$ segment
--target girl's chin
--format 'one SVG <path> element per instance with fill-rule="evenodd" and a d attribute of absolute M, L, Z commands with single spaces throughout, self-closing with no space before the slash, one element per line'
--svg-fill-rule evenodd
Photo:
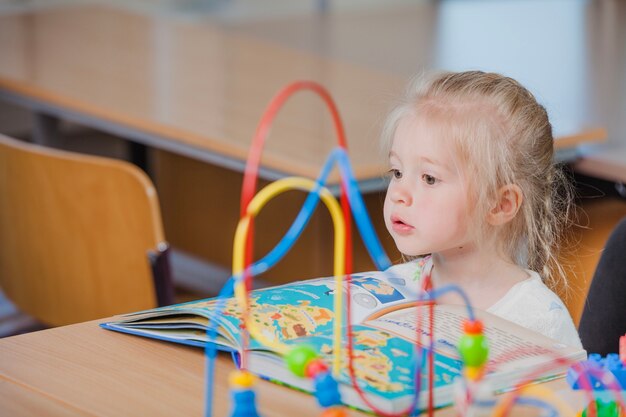
<path fill-rule="evenodd" d="M 413 247 L 408 246 L 396 245 L 399 252 L 401 252 L 404 256 L 411 257 L 415 257 L 430 253 L 423 248 L 417 248 L 413 246 Z"/>

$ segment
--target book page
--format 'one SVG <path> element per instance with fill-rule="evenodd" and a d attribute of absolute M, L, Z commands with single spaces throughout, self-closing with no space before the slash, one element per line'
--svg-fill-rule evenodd
<path fill-rule="evenodd" d="M 484 322 L 484 333 L 488 341 L 491 362 L 505 357 L 507 363 L 533 358 L 546 353 L 561 357 L 585 352 L 580 349 L 571 348 L 538 333 L 483 311 L 475 310 L 476 316 Z M 375 319 L 366 321 L 367 325 L 389 332 L 414 343 L 419 339 L 423 347 L 430 343 L 430 334 L 429 330 L 430 310 L 429 306 L 414 306 L 405 309 L 389 313 Z M 457 347 L 459 339 L 463 332 L 463 324 L 468 316 L 467 310 L 464 306 L 450 305 L 435 305 L 435 323 L 434 330 L 436 350 L 458 357 Z"/>
<path fill-rule="evenodd" d="M 353 351 L 352 358 L 355 377 L 358 385 L 369 394 L 373 394 L 388 399 L 398 399 L 412 395 L 415 389 L 416 361 L 414 354 L 414 346 L 411 342 L 384 331 L 364 325 L 355 325 L 352 329 L 352 343 Z M 436 352 L 434 360 L 434 370 L 433 383 L 437 391 L 451 383 L 459 375 L 462 364 L 458 359 Z M 315 335 L 285 342 L 290 345 L 306 344 L 318 352 L 329 364 L 333 362 L 334 354 L 333 334 L 329 332 L 322 332 Z M 349 359 L 346 340 L 344 337 L 340 357 L 340 370 L 336 378 L 340 382 L 351 387 L 352 383 L 349 372 Z M 261 375 L 277 376 L 274 369 L 269 369 L 264 361 L 251 361 L 250 370 Z M 428 386 L 428 375 L 425 367 L 421 374 L 421 389 L 426 390 Z M 281 374 L 280 381 L 292 380 L 289 375 Z M 253 352 L 250 357 L 258 358 L 257 353 Z M 285 367 L 284 363 L 273 366 Z"/>
<path fill-rule="evenodd" d="M 254 291 L 250 295 L 250 314 L 264 336 L 270 339 L 284 341 L 308 336 L 321 332 L 332 331 L 335 316 L 335 305 L 336 284 L 334 278 L 326 277 L 287 284 Z M 219 321 L 220 330 L 230 340 L 239 340 L 241 313 L 238 303 L 232 298 L 222 300 L 222 308 L 220 314 L 216 316 L 212 313 L 218 308 L 218 299 L 212 298 L 127 315 L 115 325 L 133 329 L 137 334 L 143 329 L 153 329 L 157 324 L 161 329 L 189 327 L 196 328 L 201 322 L 205 327 L 214 315 Z M 352 321 L 355 325 L 373 314 L 412 303 L 414 299 L 406 288 L 404 280 L 376 271 L 352 275 L 351 287 L 352 309 Z M 190 320 L 188 315 L 198 315 L 206 320 Z M 167 321 L 156 322 L 154 317 L 169 317 Z M 251 348 L 261 347 L 258 343 L 252 340 Z M 346 298 L 347 284 L 344 280 L 343 289 Z M 347 317 L 344 301 L 343 321 Z"/>
<path fill-rule="evenodd" d="M 418 296 L 412 287 L 413 282 L 407 282 L 405 279 L 386 272 L 376 271 L 357 273 L 351 275 L 351 298 L 352 324 L 359 324 L 364 322 L 369 318 L 374 317 L 412 305 L 416 302 Z M 346 292 L 348 284 L 344 282 L 344 293 L 347 296 Z M 334 289 L 334 281 L 329 284 Z"/>

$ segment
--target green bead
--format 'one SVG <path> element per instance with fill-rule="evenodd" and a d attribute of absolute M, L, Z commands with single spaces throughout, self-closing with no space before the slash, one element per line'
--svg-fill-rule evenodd
<path fill-rule="evenodd" d="M 595 401 L 597 408 L 597 417 L 619 417 L 619 409 L 618 405 L 615 401 L 611 401 L 605 402 L 601 400 L 597 400 Z M 592 414 L 588 412 L 589 406 L 583 410 L 582 417 L 586 417 Z"/>
<path fill-rule="evenodd" d="M 303 377 L 306 375 L 306 368 L 309 362 L 314 359 L 318 356 L 316 351 L 312 347 L 308 345 L 300 345 L 294 347 L 289 351 L 285 357 L 285 361 L 288 367 L 296 376 Z"/>
<path fill-rule="evenodd" d="M 487 360 L 489 351 L 486 339 L 483 334 L 473 335 L 464 334 L 460 339 L 458 349 L 465 366 L 476 367 L 482 366 Z"/>

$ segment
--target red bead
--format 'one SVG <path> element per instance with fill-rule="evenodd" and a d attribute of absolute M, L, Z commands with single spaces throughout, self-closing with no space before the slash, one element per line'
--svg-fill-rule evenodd
<path fill-rule="evenodd" d="M 321 359 L 314 359 L 307 364 L 306 368 L 305 373 L 307 377 L 312 379 L 319 374 L 328 370 L 327 364 Z"/>
<path fill-rule="evenodd" d="M 314 348 L 308 345 L 302 344 L 292 347 L 287 353 L 284 358 L 284 360 L 289 370 L 299 377 L 305 377 L 307 365 L 312 361 L 318 358 L 317 353 Z"/>
<path fill-rule="evenodd" d="M 322 412 L 321 417 L 346 417 L 347 415 L 346 409 L 342 407 L 332 407 L 326 409 Z"/>
<path fill-rule="evenodd" d="M 464 323 L 464 332 L 471 335 L 481 334 L 483 330 L 483 326 L 481 321 L 479 320 L 470 321 L 472 320 L 466 320 Z"/>

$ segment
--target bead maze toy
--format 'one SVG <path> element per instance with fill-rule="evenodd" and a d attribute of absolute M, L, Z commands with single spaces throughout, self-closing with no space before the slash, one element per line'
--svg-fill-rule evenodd
<path fill-rule="evenodd" d="M 580 364 L 581 368 L 587 370 L 591 369 L 595 371 L 589 378 L 589 382 L 595 391 L 603 391 L 608 389 L 606 379 L 608 373 L 613 374 L 611 378 L 615 380 L 623 390 L 626 390 L 626 362 L 623 362 L 618 353 L 612 353 L 604 357 L 594 353 L 589 355 L 588 359 Z M 567 381 L 573 389 L 582 389 L 582 379 L 584 376 L 574 368 L 570 368 L 566 376 Z M 600 378 L 595 377 L 596 373 Z"/>
<path fill-rule="evenodd" d="M 587 417 L 595 413 L 600 417 L 620 417 L 625 415 L 623 403 L 626 399 L 626 335 L 620 337 L 619 346 L 619 353 L 611 353 L 604 357 L 595 353 L 590 354 L 587 360 L 579 363 L 577 367 L 571 367 L 567 373 L 566 379 L 572 390 L 590 389 L 593 393 L 593 398 L 581 412 L 581 417 Z"/>
<path fill-rule="evenodd" d="M 288 85 L 273 98 L 261 120 L 253 138 L 245 170 L 241 196 L 241 216 L 234 237 L 232 275 L 219 295 L 213 317 L 219 316 L 224 308 L 226 298 L 234 296 L 242 313 L 242 349 L 239 369 L 232 372 L 230 378 L 232 409 L 230 417 L 259 417 L 254 390 L 256 377 L 247 370 L 247 347 L 251 337 L 282 355 L 287 368 L 298 377 L 311 379 L 315 388 L 314 393 L 323 417 L 342 417 L 348 414 L 342 402 L 337 380 L 343 353 L 348 359 L 347 367 L 354 389 L 375 414 L 385 416 L 418 415 L 417 403 L 422 390 L 420 384 L 423 373 L 428 372 L 427 413 L 433 415 L 433 360 L 434 320 L 433 307 L 438 297 L 447 292 L 456 292 L 467 307 L 468 317 L 464 325 L 464 334 L 459 342 L 459 353 L 464 365 L 463 374 L 455 383 L 457 413 L 461 416 L 506 415 L 516 403 L 541 408 L 550 416 L 562 414 L 573 415 L 571 411 L 546 390 L 525 383 L 518 384 L 518 389 L 496 401 L 493 391 L 483 380 L 490 364 L 488 341 L 484 335 L 482 322 L 474 317 L 472 306 L 462 290 L 456 287 L 432 288 L 429 277 L 425 277 L 419 298 L 429 304 L 430 312 L 427 325 L 431 336 L 430 346 L 421 346 L 419 333 L 416 334 L 415 355 L 415 391 L 411 405 L 398 413 L 388 413 L 376 408 L 359 387 L 355 375 L 352 350 L 351 308 L 351 218 L 354 220 L 369 253 L 377 268 L 382 271 L 392 266 L 375 233 L 350 166 L 344 129 L 335 103 L 327 90 L 315 82 L 299 81 Z M 306 226 L 320 200 L 331 214 L 334 231 L 334 269 L 335 288 L 334 297 L 333 359 L 329 364 L 313 349 L 307 345 L 289 346 L 262 333 L 250 316 L 250 295 L 253 277 L 270 269 L 288 252 Z M 257 180 L 262 149 L 274 118 L 290 96 L 301 91 L 309 91 L 319 96 L 330 112 L 337 137 L 338 147 L 332 150 L 317 179 L 290 177 L 275 181 L 256 193 Z M 254 219 L 270 199 L 288 190 L 301 190 L 308 193 L 303 206 L 285 235 L 275 247 L 261 259 L 253 262 Z M 207 334 L 209 342 L 206 346 L 206 416 L 212 416 L 214 365 L 217 349 L 212 341 L 217 337 L 216 320 L 210 320 Z M 325 186 L 330 172 L 336 164 L 339 168 L 341 183 L 340 204 Z M 578 365 L 578 383 L 589 394 L 596 383 L 590 376 L 587 368 Z M 600 406 L 590 409 L 589 415 L 614 416 L 613 411 L 607 412 Z M 620 399 L 613 408 L 624 416 L 624 402 Z M 418 328 L 422 326 L 421 317 L 417 317 Z M 347 330 L 344 336 L 341 330 L 344 323 Z M 493 363 L 507 358 L 496 358 Z"/>

